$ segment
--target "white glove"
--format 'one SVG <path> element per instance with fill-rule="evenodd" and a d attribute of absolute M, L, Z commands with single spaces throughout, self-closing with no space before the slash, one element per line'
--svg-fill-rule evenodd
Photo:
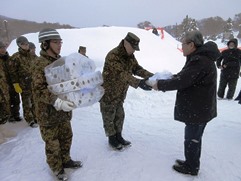
<path fill-rule="evenodd" d="M 152 87 L 156 84 L 157 84 L 157 80 L 152 79 L 148 79 L 146 82 L 146 84 Z"/>
<path fill-rule="evenodd" d="M 57 98 L 57 99 L 54 104 L 54 106 L 57 111 L 62 110 L 66 112 L 67 112 L 71 111 L 75 108 L 74 103 L 67 101 Z"/>

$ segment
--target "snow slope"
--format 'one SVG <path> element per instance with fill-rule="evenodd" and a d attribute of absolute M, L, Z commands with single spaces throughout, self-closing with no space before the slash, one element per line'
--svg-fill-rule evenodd
<path fill-rule="evenodd" d="M 184 124 L 173 120 L 173 112 L 175 100 L 175 90 L 167 93 L 152 91 L 146 92 L 142 90 L 130 88 L 124 105 L 126 114 L 123 136 L 132 142 L 132 147 L 128 148 L 122 152 L 116 152 L 109 148 L 104 132 L 98 103 L 88 107 L 81 108 L 74 110 L 74 115 L 72 120 L 72 124 L 74 136 L 71 152 L 72 158 L 83 161 L 83 168 L 76 170 L 66 170 L 69 176 L 71 181 L 97 181 L 101 180 L 106 181 L 240 181 L 241 159 L 240 151 L 241 147 L 240 143 L 241 139 L 240 106 L 237 102 L 224 100 L 218 101 L 218 117 L 209 123 L 205 131 L 203 138 L 203 148 L 201 160 L 201 168 L 199 176 L 195 177 L 182 175 L 175 172 L 171 168 L 176 158 L 183 158 Z M 87 47 L 87 55 L 95 61 L 98 69 L 102 70 L 105 56 L 108 51 L 118 45 L 121 39 L 124 38 L 128 31 L 133 32 L 139 36 L 141 40 L 140 47 L 141 51 L 134 53 L 142 66 L 153 72 L 159 72 L 166 70 L 174 73 L 179 71 L 183 66 L 185 59 L 177 48 L 178 43 L 171 36 L 166 33 L 164 40 L 162 40 L 148 31 L 134 28 L 120 27 L 97 27 L 93 28 L 66 30 L 59 30 L 64 42 L 61 55 L 66 55 L 77 51 L 79 45 L 83 45 Z M 44 145 L 38 129 L 29 128 L 25 122 L 5 125 L 6 129 L 11 129 L 18 133 L 16 137 L 10 138 L 4 143 L 0 145 L 0 180 L 3 181 L 53 181 L 55 178 L 49 168 L 45 160 Z M 25 35 L 27 38 L 38 46 L 37 33 Z M 14 41 L 9 48 L 9 54 L 14 53 L 17 49 Z M 241 87 L 240 81 L 237 87 L 236 96 Z"/>

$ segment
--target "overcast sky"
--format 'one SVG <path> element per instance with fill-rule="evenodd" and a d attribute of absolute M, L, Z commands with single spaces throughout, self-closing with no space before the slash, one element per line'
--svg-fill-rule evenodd
<path fill-rule="evenodd" d="M 77 27 L 93 27 L 105 25 L 116 26 L 123 26 L 136 27 L 137 24 L 144 21 L 150 21 L 155 27 L 163 27 L 169 25 L 180 24 L 186 15 L 197 20 L 210 17 L 219 16 L 225 20 L 229 18 L 232 18 L 237 14 L 241 13 L 241 0 L 164 0 L 90 0 L 1 0 L 0 15 L 6 16 L 11 18 L 22 19 L 39 22 L 43 22 L 44 21 L 53 23 L 68 24 Z"/>

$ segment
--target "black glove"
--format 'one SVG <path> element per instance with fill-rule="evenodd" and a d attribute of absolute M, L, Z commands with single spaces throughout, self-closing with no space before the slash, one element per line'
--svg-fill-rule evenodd
<path fill-rule="evenodd" d="M 146 84 L 145 81 L 148 79 L 142 79 L 139 84 L 138 87 L 140 87 L 142 89 L 147 91 L 152 90 L 152 87 Z"/>

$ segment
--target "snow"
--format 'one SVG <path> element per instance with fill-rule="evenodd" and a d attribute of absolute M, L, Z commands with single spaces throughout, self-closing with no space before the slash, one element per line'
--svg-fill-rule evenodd
<path fill-rule="evenodd" d="M 124 106 L 126 115 L 123 133 L 124 137 L 132 142 L 132 146 L 121 152 L 113 151 L 108 145 L 104 132 L 101 115 L 98 103 L 88 107 L 85 107 L 74 110 L 72 125 L 74 135 L 71 151 L 71 155 L 74 160 L 81 160 L 84 164 L 83 168 L 73 170 L 65 169 L 71 181 L 152 181 L 240 181 L 241 177 L 240 173 L 241 167 L 241 143 L 240 104 L 234 101 L 218 100 L 218 117 L 212 120 L 206 127 L 203 138 L 201 165 L 200 173 L 197 177 L 182 175 L 172 170 L 172 166 L 176 158 L 183 159 L 184 124 L 173 120 L 173 113 L 176 91 L 165 92 L 145 91 L 138 89 L 134 89 L 130 87 Z M 123 27 L 96 27 L 91 28 L 68 30 L 58 30 L 64 41 L 61 55 L 64 56 L 77 51 L 79 45 L 83 45 L 87 47 L 87 55 L 96 62 L 97 69 L 102 70 L 105 56 L 109 50 L 117 46 L 122 38 L 130 31 L 138 35 L 141 39 L 140 46 L 141 51 L 135 53 L 139 63 L 144 67 L 154 73 L 157 72 L 168 71 L 174 73 L 178 72 L 183 66 L 185 59 L 177 48 L 180 44 L 165 32 L 165 37 L 163 40 L 149 31 L 133 28 Z M 21 122 L 17 123 L 8 123 L 4 125 L 4 129 L 17 132 L 17 136 L 8 138 L 6 142 L 0 145 L 0 180 L 3 181 L 49 181 L 56 180 L 45 160 L 44 143 L 42 140 L 38 127 L 34 129 L 27 126 L 26 122 Z M 38 39 L 37 40 L 38 33 L 26 34 L 26 37 L 37 45 L 37 52 L 39 52 Z M 16 43 L 13 41 L 8 50 L 11 55 L 17 50 Z M 238 94 L 241 86 L 239 81 L 235 96 Z"/>

